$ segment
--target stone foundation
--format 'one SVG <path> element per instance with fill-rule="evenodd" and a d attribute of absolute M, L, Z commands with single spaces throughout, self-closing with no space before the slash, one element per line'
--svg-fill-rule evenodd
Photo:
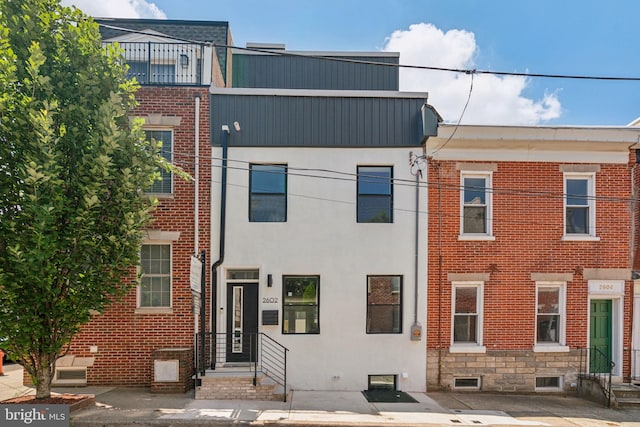
<path fill-rule="evenodd" d="M 489 351 L 481 354 L 473 353 L 450 353 L 447 348 L 441 352 L 441 381 L 438 385 L 438 350 L 428 350 L 427 360 L 427 390 L 454 390 L 455 378 L 479 378 L 479 390 L 501 392 L 536 392 L 536 377 L 562 377 L 560 388 L 555 391 L 574 391 L 580 364 L 580 350 L 573 350 L 566 352 L 500 351 Z"/>

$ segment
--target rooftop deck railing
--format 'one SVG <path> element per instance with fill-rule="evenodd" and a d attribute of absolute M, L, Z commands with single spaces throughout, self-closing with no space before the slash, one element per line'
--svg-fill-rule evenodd
<path fill-rule="evenodd" d="M 200 44 L 182 43 L 133 42 L 118 42 L 119 47 L 124 51 L 124 57 L 129 66 L 128 77 L 136 79 L 139 84 L 144 85 L 205 85 L 210 84 L 213 49 Z M 112 42 L 104 42 L 105 45 Z"/>

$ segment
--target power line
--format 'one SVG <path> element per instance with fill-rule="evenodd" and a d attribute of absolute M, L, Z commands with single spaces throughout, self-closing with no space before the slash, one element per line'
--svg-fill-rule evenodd
<path fill-rule="evenodd" d="M 579 75 L 571 74 L 545 73 L 515 72 L 442 67 L 416 65 L 402 64 L 394 64 L 375 61 L 322 55 L 313 55 L 283 51 L 255 48 L 242 47 L 218 43 L 212 43 L 178 37 L 162 34 L 161 37 L 169 39 L 203 46 L 207 46 L 256 52 L 274 55 L 320 59 L 330 61 L 359 64 L 434 71 L 450 72 L 462 74 L 482 74 L 502 76 L 513 76 L 535 78 L 571 79 L 584 80 L 615 81 L 640 81 L 640 77 L 610 76 Z M 100 23 L 97 25 L 106 28 L 134 34 L 148 35 L 158 37 L 158 34 L 149 33 L 144 31 L 136 30 Z"/>
<path fill-rule="evenodd" d="M 566 197 L 579 197 L 586 200 L 628 203 L 638 201 L 632 197 L 618 197 L 593 195 L 584 197 L 581 195 L 574 195 L 549 191 L 545 191 L 525 190 L 492 186 L 484 189 L 493 195 L 507 195 L 554 199 L 563 199 Z M 359 177 L 381 180 L 383 178 L 350 172 L 346 172 L 322 168 L 304 168 L 294 167 L 287 164 L 287 170 L 286 175 L 356 183 Z M 461 184 L 439 184 L 434 181 L 428 180 L 419 184 L 420 188 L 436 188 L 440 187 L 445 190 L 455 191 L 458 192 L 463 191 L 466 187 Z M 416 184 L 414 180 L 401 178 L 390 178 L 390 183 L 399 186 L 410 187 L 414 188 Z M 281 166 L 285 163 L 255 162 L 242 160 L 238 160 L 227 158 L 227 162 L 238 163 L 249 165 L 254 164 Z M 222 157 L 215 157 L 197 156 L 203 159 L 198 162 L 202 166 L 211 166 L 211 163 L 202 160 L 216 160 L 221 161 Z M 245 171 L 249 171 L 249 167 L 236 167 L 227 165 L 227 169 Z M 336 174 L 340 176 L 329 176 L 313 174 L 312 172 Z M 196 156 L 192 155 L 179 154 L 174 152 L 175 156 L 180 156 L 192 158 Z M 188 162 L 180 161 L 181 164 L 190 166 L 195 165 L 195 162 Z M 285 174 L 284 172 L 274 171 L 269 171 L 264 173 Z M 213 165 L 213 167 L 222 168 L 222 165 Z"/>

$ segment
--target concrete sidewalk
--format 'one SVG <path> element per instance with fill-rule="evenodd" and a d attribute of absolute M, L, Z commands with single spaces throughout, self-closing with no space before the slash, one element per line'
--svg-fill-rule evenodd
<path fill-rule="evenodd" d="M 531 395 L 472 393 L 411 393 L 418 403 L 369 403 L 360 392 L 334 392 L 292 391 L 287 402 L 206 400 L 195 400 L 193 392 L 177 395 L 153 394 L 146 388 L 83 387 L 79 388 L 54 388 L 55 393 L 95 394 L 96 406 L 73 412 L 71 424 L 78 427 L 117 426 L 161 426 L 172 427 L 192 425 L 237 426 L 247 425 L 326 426 L 413 426 L 421 425 L 456 426 L 631 426 L 640 427 L 640 410 L 612 410 L 578 398 L 552 395 Z M 22 369 L 16 365 L 7 365 L 4 376 L 0 378 L 0 401 L 19 395 L 34 393 L 32 389 L 22 386 Z"/>

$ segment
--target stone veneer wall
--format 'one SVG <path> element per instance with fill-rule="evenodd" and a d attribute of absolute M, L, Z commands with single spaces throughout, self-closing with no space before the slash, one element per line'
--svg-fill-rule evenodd
<path fill-rule="evenodd" d="M 484 391 L 513 392 L 533 392 L 536 388 L 536 377 L 563 377 L 561 385 L 565 391 L 576 390 L 571 386 L 577 382 L 577 375 L 580 364 L 580 350 L 572 350 L 568 352 L 548 352 L 544 353 L 529 351 L 488 351 L 484 354 L 464 353 L 450 353 L 446 350 L 442 350 L 442 360 L 441 385 L 438 384 L 438 350 L 430 350 L 427 355 L 428 361 L 427 390 L 441 389 L 452 390 L 455 378 L 480 378 L 480 390 Z"/>

